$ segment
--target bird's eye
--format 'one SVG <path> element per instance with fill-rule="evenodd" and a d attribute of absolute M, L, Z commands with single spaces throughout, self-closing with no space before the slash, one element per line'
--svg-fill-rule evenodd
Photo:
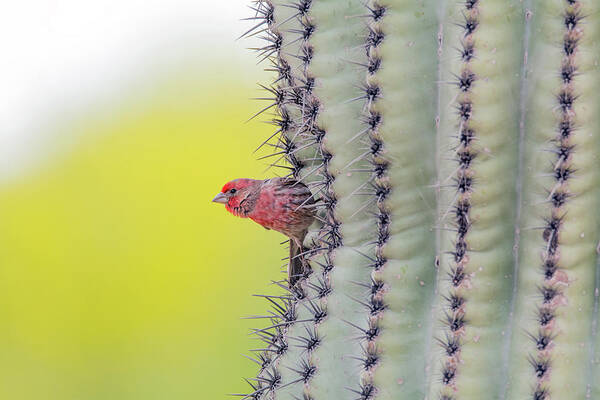
<path fill-rule="evenodd" d="M 232 188 L 230 191 L 231 194 L 234 194 L 238 191 L 234 188 Z"/>

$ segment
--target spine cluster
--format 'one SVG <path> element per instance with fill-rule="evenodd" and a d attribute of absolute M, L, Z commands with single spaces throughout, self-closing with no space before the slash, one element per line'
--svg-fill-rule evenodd
<path fill-rule="evenodd" d="M 456 379 L 461 361 L 461 347 L 467 321 L 465 292 L 470 289 L 468 244 L 467 240 L 471 224 L 471 198 L 475 174 L 473 165 L 477 152 L 474 145 L 476 140 L 476 131 L 471 125 L 474 108 L 471 98 L 471 92 L 477 78 L 471 67 L 472 62 L 476 56 L 475 37 L 479 22 L 478 0 L 471 0 L 464 3 L 462 29 L 461 47 L 458 52 L 461 60 L 461 68 L 456 77 L 457 95 L 458 133 L 455 149 L 455 160 L 457 164 L 452 186 L 456 192 L 449 212 L 456 232 L 453 249 L 450 251 L 451 263 L 448 273 L 450 291 L 444 297 L 446 313 L 444 323 L 446 327 L 445 337 L 437 339 L 443 349 L 444 355 L 441 376 L 443 387 L 440 398 L 446 400 L 454 399 Z"/>
<path fill-rule="evenodd" d="M 537 350 L 529 358 L 536 380 L 533 398 L 537 400 L 549 399 L 550 394 L 545 385 L 551 372 L 552 340 L 558 333 L 558 327 L 555 320 L 557 308 L 566 303 L 562 291 L 568 283 L 567 272 L 560 267 L 560 233 L 566 213 L 565 208 L 571 195 L 568 184 L 574 173 L 573 160 L 574 147 L 571 143 L 576 124 L 574 106 L 577 97 L 574 92 L 574 83 L 577 73 L 576 59 L 578 43 L 582 36 L 580 2 L 566 0 L 564 15 L 564 34 L 562 40 L 562 64 L 560 68 L 560 88 L 556 98 L 559 116 L 552 151 L 556 155 L 551 173 L 554 183 L 548 190 L 549 213 L 545 218 L 542 236 L 545 245 L 542 258 L 542 282 L 539 286 L 540 298 L 537 309 L 538 332 L 528 332 Z"/>

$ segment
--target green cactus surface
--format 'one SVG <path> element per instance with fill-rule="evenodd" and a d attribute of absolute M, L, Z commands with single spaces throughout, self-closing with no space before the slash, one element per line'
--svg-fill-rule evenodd
<path fill-rule="evenodd" d="M 256 115 L 269 116 L 277 130 L 259 146 L 276 168 L 310 186 L 318 205 L 317 217 L 304 243 L 310 268 L 294 287 L 278 281 L 280 291 L 264 296 L 272 308 L 264 317 L 271 323 L 254 331 L 262 344 L 250 356 L 260 367 L 243 399 L 296 400 L 439 399 L 443 400 L 600 399 L 600 338 L 598 331 L 600 272 L 600 1 L 592 0 L 259 0 L 252 3 L 254 26 L 246 35 L 263 37 L 265 45 L 256 51 L 273 80 L 263 86 L 273 102 Z"/>

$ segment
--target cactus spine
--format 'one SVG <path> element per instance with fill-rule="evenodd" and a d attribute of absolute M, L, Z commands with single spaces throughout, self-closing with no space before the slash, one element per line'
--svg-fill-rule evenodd
<path fill-rule="evenodd" d="M 275 80 L 266 89 L 273 97 L 275 134 L 262 144 L 276 149 L 270 156 L 291 175 L 309 184 L 319 202 L 319 216 L 305 242 L 312 269 L 299 284 L 285 293 L 266 297 L 274 307 L 267 316 L 273 324 L 255 332 L 265 343 L 254 358 L 260 367 L 247 399 L 551 399 L 600 398 L 598 315 L 600 216 L 600 100 L 600 3 L 578 0 L 376 0 L 286 0 L 281 2 L 255 1 L 257 25 L 247 34 L 263 36 L 267 42 L 258 55 L 272 64 Z"/>

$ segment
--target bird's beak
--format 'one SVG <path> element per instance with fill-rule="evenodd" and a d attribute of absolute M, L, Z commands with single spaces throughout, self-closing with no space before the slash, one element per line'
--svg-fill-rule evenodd
<path fill-rule="evenodd" d="M 228 200 L 227 201 L 227 197 L 224 193 L 220 192 L 213 198 L 212 202 L 221 203 L 225 204 Z"/>

